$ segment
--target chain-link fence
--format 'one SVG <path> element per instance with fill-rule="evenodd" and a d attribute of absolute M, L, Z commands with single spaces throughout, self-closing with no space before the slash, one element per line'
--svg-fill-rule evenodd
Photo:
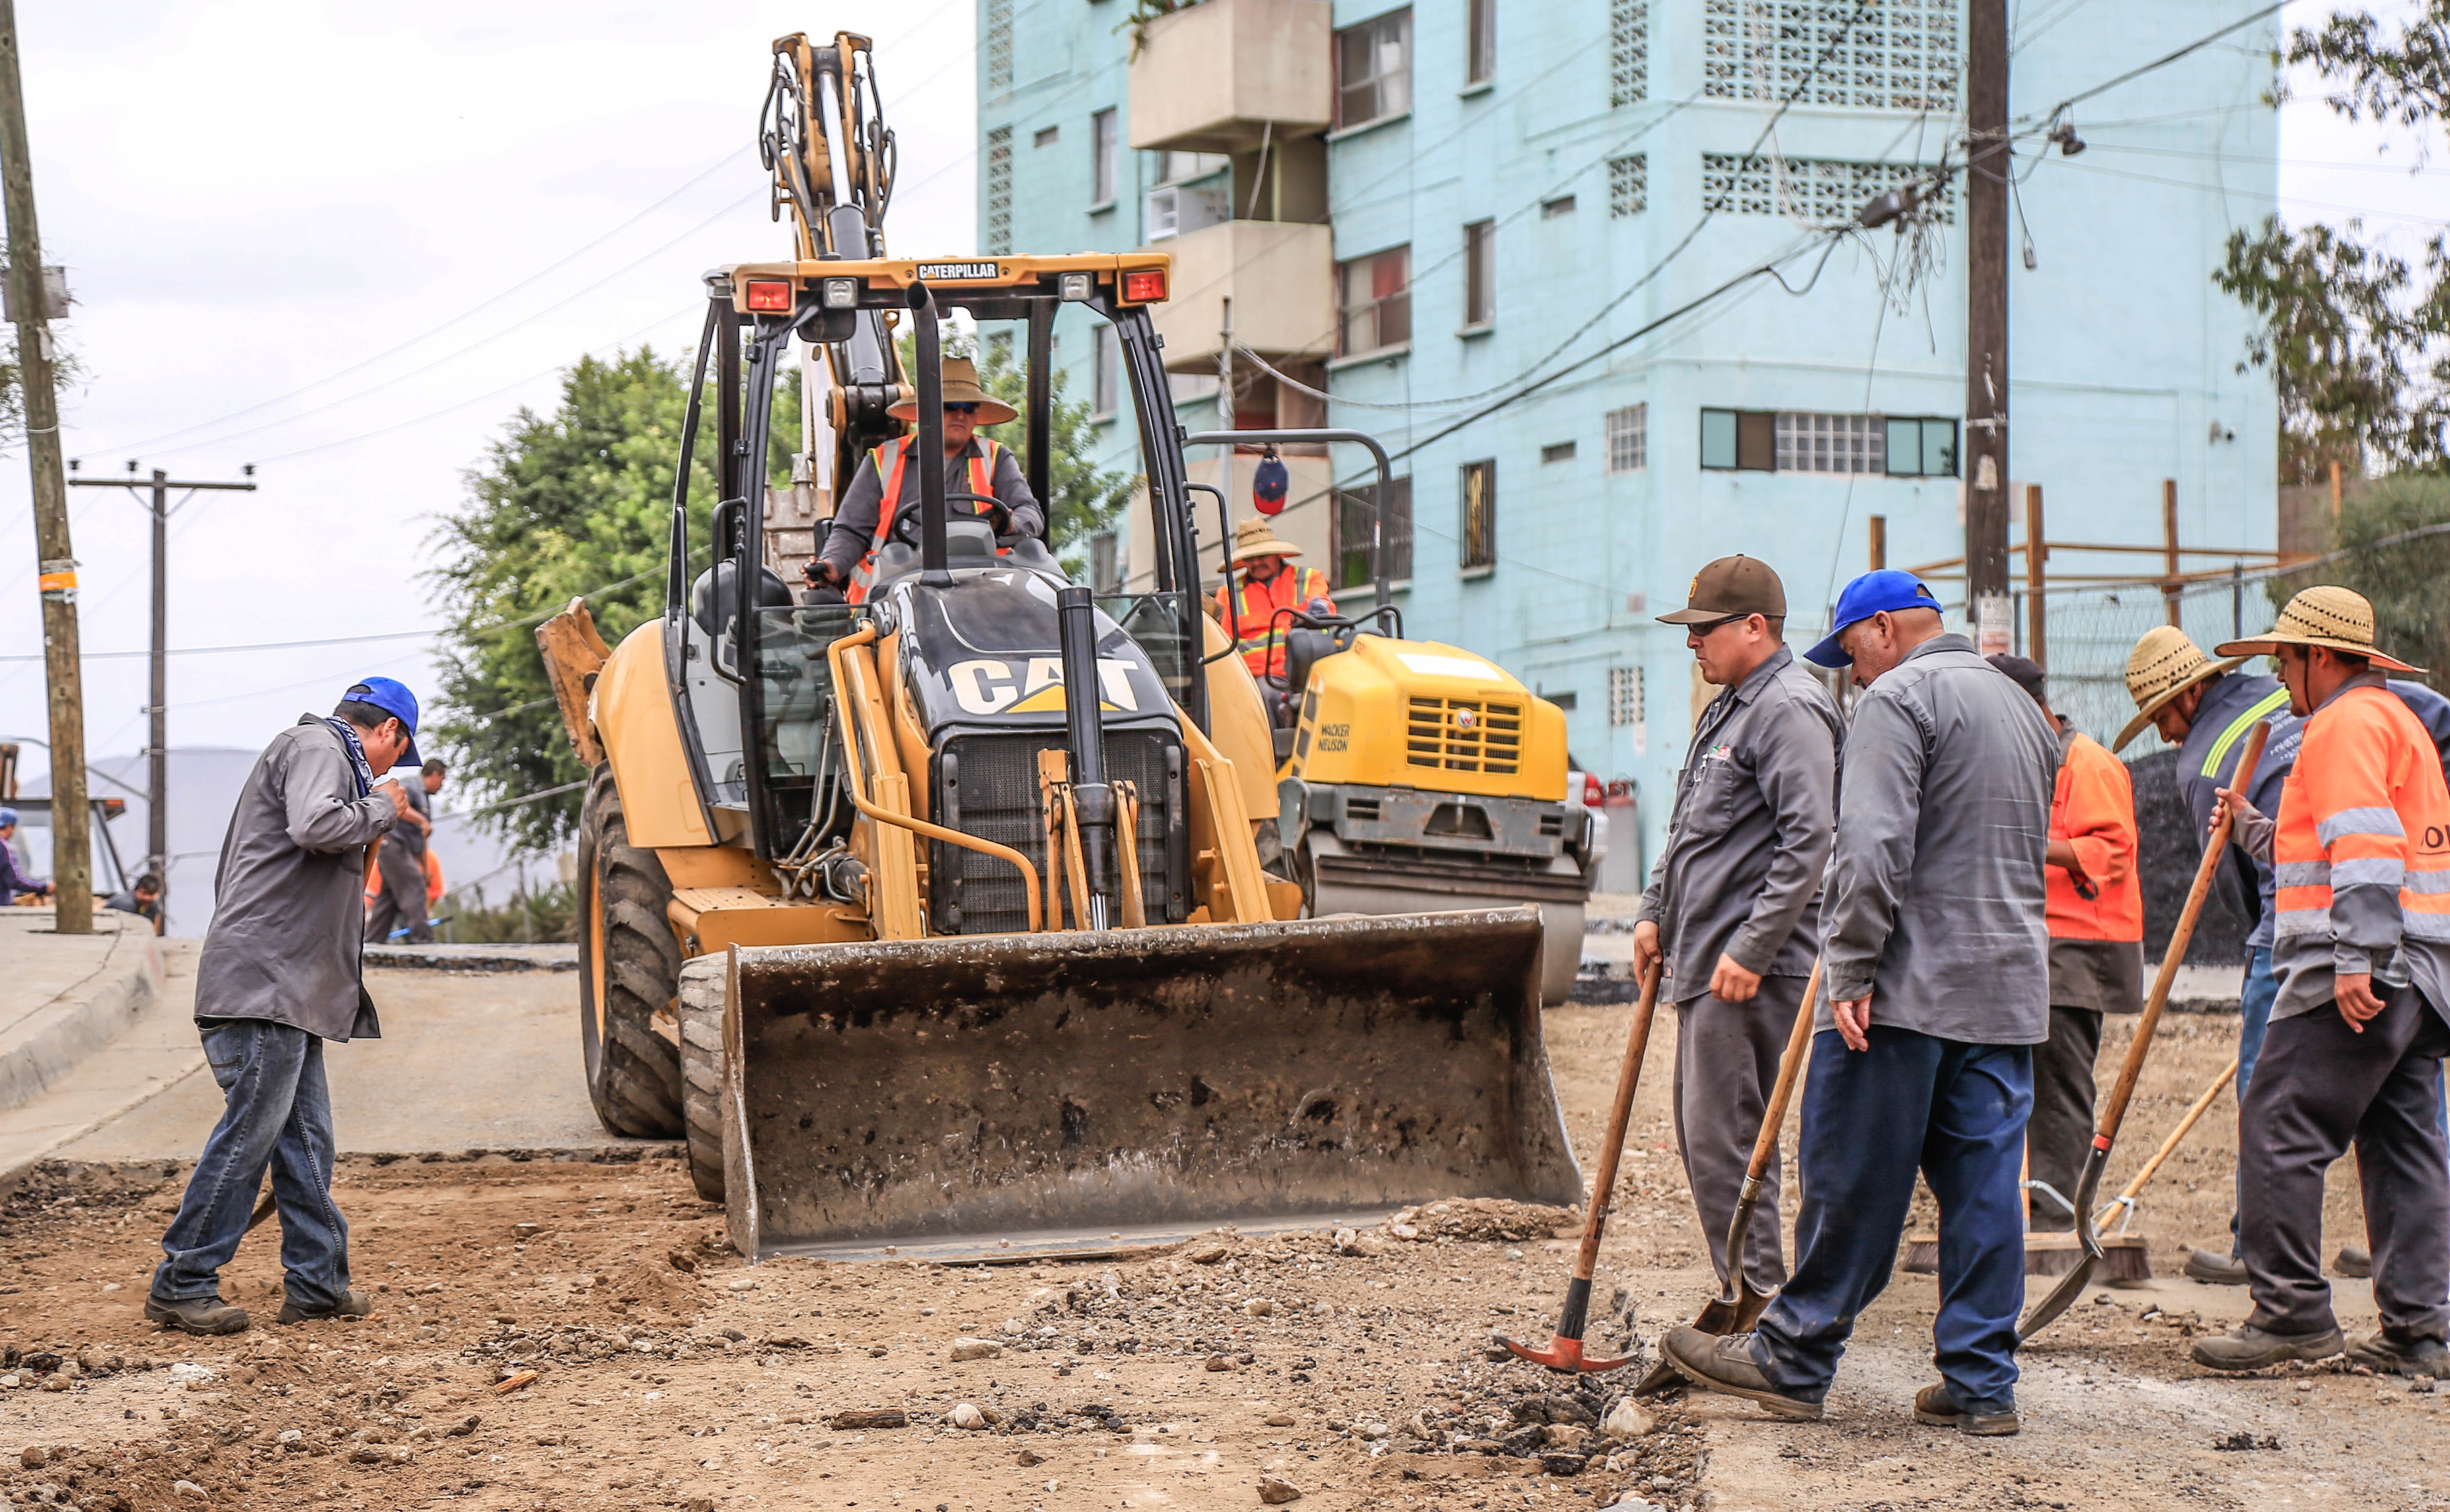
<path fill-rule="evenodd" d="M 2054 710 L 2107 746 L 2136 711 L 2125 685 L 2126 661 L 2136 643 L 2149 630 L 2169 623 L 2169 601 L 2157 586 L 2146 584 L 2108 590 L 2048 593 L 2045 633 L 2050 699 Z M 2224 582 L 2189 585 L 2177 595 L 2178 624 L 2207 652 L 2221 643 L 2268 630 L 2277 611 L 2265 588 L 2268 572 L 2240 572 Z M 2120 754 L 2133 760 L 2164 748 L 2156 733 L 2148 728 Z M 2020 633 L 2026 609 L 2018 604 Z"/>

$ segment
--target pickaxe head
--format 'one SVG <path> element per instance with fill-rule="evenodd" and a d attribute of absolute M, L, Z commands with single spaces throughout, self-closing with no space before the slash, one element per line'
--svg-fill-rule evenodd
<path fill-rule="evenodd" d="M 1546 1349 L 1538 1349 L 1500 1334 L 1495 1340 L 1519 1358 L 1561 1373 L 1603 1373 L 1615 1370 L 1633 1363 L 1632 1356 L 1610 1359 L 1596 1359 L 1585 1356 L 1584 1339 L 1560 1334 L 1554 1337 Z"/>

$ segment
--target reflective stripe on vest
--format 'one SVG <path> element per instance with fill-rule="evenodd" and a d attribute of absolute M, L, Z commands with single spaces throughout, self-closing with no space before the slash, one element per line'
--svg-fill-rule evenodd
<path fill-rule="evenodd" d="M 1236 649 L 1255 675 L 1283 669 L 1286 638 L 1281 630 L 1276 633 L 1274 658 L 1267 653 L 1271 629 L 1280 610 L 1305 608 L 1312 599 L 1327 598 L 1329 590 L 1324 573 L 1314 569 L 1293 569 L 1290 564 L 1267 584 L 1254 584 L 1247 578 L 1219 595 L 1230 592 L 1223 605 L 1228 611 Z M 1297 590 L 1291 597 L 1279 599 L 1277 585 L 1289 585 Z"/>
<path fill-rule="evenodd" d="M 2306 720 L 2298 760 L 2285 783 L 2274 838 L 2275 932 L 2285 939 L 2337 940 L 2342 923 L 2367 941 L 2387 934 L 2393 922 L 2403 938 L 2450 942 L 2450 790 L 2429 734 L 2402 702 L 2382 688 L 2363 687 L 2345 689 Z"/>
<path fill-rule="evenodd" d="M 868 455 L 882 484 L 877 525 L 868 550 L 855 568 L 845 598 L 852 604 L 863 602 L 874 584 L 877 556 L 887 543 L 900 506 L 909 437 L 895 437 L 881 444 Z M 993 499 L 992 482 L 1000 449 L 997 442 L 987 437 L 977 437 L 982 454 L 968 458 L 972 493 Z M 976 500 L 962 501 L 973 514 L 982 512 Z"/>
<path fill-rule="evenodd" d="M 2275 690 L 2242 712 L 2222 733 L 2209 748 L 2202 768 L 2202 775 L 2207 779 L 2217 779 L 2219 766 L 2229 751 L 2252 726 L 2287 708 L 2290 697 L 2285 688 Z M 2233 778 L 2233 785 L 2243 792 L 2250 785 L 2254 773 L 2243 773 Z"/>

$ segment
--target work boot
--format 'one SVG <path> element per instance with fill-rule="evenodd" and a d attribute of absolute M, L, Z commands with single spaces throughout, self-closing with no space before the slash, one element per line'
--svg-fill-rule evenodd
<path fill-rule="evenodd" d="M 2343 1335 L 2336 1327 L 2317 1333 L 2291 1335 L 2272 1333 L 2248 1324 L 2228 1332 L 2196 1339 L 2190 1352 L 2195 1362 L 2211 1368 L 2229 1371 L 2253 1371 L 2292 1360 L 2311 1361 L 2326 1358 L 2343 1350 Z"/>
<path fill-rule="evenodd" d="M 345 1291 L 340 1299 L 329 1304 L 316 1305 L 301 1304 L 293 1297 L 286 1297 L 277 1319 L 282 1325 L 292 1325 L 312 1319 L 357 1318 L 367 1316 L 373 1311 L 373 1300 L 365 1293 L 352 1289 Z"/>
<path fill-rule="evenodd" d="M 2190 1253 L 2183 1268 L 2184 1274 L 2202 1283 L 2224 1286 L 2242 1286 L 2247 1284 L 2249 1278 L 2242 1257 L 2232 1253 L 2223 1253 L 2196 1248 Z"/>
<path fill-rule="evenodd" d="M 147 1319 L 174 1330 L 200 1335 L 224 1335 L 246 1330 L 250 1320 L 245 1310 L 215 1295 L 177 1300 L 148 1296 L 143 1312 Z"/>
<path fill-rule="evenodd" d="M 2370 1251 L 2362 1247 L 2343 1244 L 2335 1255 L 2332 1268 L 2334 1274 L 2346 1278 L 2370 1278 L 2372 1264 Z"/>
<path fill-rule="evenodd" d="M 1976 1409 L 1961 1405 L 1945 1382 L 1919 1389 L 1913 1407 L 1916 1421 L 1927 1425 L 1954 1427 L 1968 1436 L 2009 1436 L 2020 1432 L 2020 1421 L 2012 1401 Z"/>
<path fill-rule="evenodd" d="M 2348 1360 L 2379 1372 L 2411 1377 L 2450 1378 L 2450 1347 L 2438 1338 L 2412 1335 L 2387 1328 L 2361 1337 L 2345 1349 Z"/>
<path fill-rule="evenodd" d="M 1709 1390 L 1754 1401 L 1778 1417 L 1799 1421 L 1816 1421 L 1823 1417 L 1822 1400 L 1790 1394 L 1770 1381 L 1752 1357 L 1753 1333 L 1717 1336 L 1687 1326 L 1671 1329 L 1659 1341 L 1662 1359 L 1689 1382 Z"/>

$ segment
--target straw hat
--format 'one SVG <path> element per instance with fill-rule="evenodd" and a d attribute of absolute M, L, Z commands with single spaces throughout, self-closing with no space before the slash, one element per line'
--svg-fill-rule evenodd
<path fill-rule="evenodd" d="M 1235 549 L 1231 559 L 1235 565 L 1254 558 L 1270 555 L 1291 557 L 1300 555 L 1299 548 L 1275 536 L 1269 522 L 1262 517 L 1253 516 L 1237 522 L 1235 531 Z"/>
<path fill-rule="evenodd" d="M 2262 636 L 2224 644 L 2218 649 L 2224 655 L 2271 654 L 2280 646 L 2324 647 L 2367 658 L 2375 668 L 2419 673 L 2422 669 L 2383 654 L 2377 648 L 2374 611 L 2368 600 L 2348 589 L 2327 585 L 2309 588 L 2299 592 L 2282 609 L 2272 629 Z"/>
<path fill-rule="evenodd" d="M 2241 655 L 2215 662 L 2182 630 L 2165 626 L 2148 631 L 2131 650 L 2125 672 L 2126 686 L 2139 711 L 2121 730 L 2110 746 L 2113 751 L 2121 749 L 2152 723 L 2153 715 L 2190 688 L 2243 666 L 2246 658 Z"/>
<path fill-rule="evenodd" d="M 977 423 L 982 427 L 1014 420 L 1018 413 L 1013 407 L 987 395 L 980 384 L 974 361 L 963 358 L 945 358 L 941 364 L 942 401 L 946 404 L 968 402 L 978 404 Z M 915 379 L 912 397 L 899 401 L 887 409 L 888 416 L 904 420 L 916 420 Z"/>

